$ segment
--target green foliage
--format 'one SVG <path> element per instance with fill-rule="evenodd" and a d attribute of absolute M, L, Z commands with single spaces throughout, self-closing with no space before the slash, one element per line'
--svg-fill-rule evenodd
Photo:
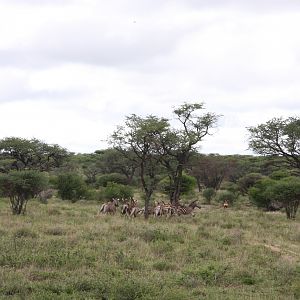
<path fill-rule="evenodd" d="M 265 178 L 257 182 L 254 187 L 249 190 L 249 194 L 250 198 L 257 206 L 262 207 L 268 208 L 273 201 L 280 203 L 285 207 L 287 216 L 289 218 L 295 218 L 296 214 L 300 201 L 300 177 L 291 176 L 289 177 L 285 177 L 279 180 L 274 180 L 269 178 Z"/>
<path fill-rule="evenodd" d="M 106 199 L 117 198 L 127 198 L 133 197 L 133 189 L 129 186 L 124 185 L 112 182 L 108 182 L 108 183 L 104 191 L 104 196 Z"/>
<path fill-rule="evenodd" d="M 255 127 L 248 128 L 250 133 L 249 144 L 250 148 L 257 153 L 263 155 L 277 156 L 281 156 L 285 158 L 287 164 L 288 164 L 292 167 L 299 169 L 300 165 L 299 155 L 300 151 L 300 117 L 291 117 L 286 119 L 280 118 L 274 118 L 264 124 L 261 124 Z"/>
<path fill-rule="evenodd" d="M 297 211 L 300 201 L 300 177 L 296 177 L 290 176 L 292 177 L 287 177 L 277 181 L 273 184 L 268 186 L 265 193 L 268 199 L 272 199 L 279 202 L 283 203 L 286 210 L 287 218 L 295 219 Z"/>
<path fill-rule="evenodd" d="M 206 200 L 209 205 L 211 201 L 214 196 L 215 196 L 216 192 L 214 188 L 207 188 L 203 190 L 202 194 L 203 196 Z"/>
<path fill-rule="evenodd" d="M 37 171 L 29 170 L 24 171 L 12 171 L 9 173 L 0 175 L 0 194 L 10 198 L 11 209 L 13 214 L 18 214 L 25 213 L 26 209 L 26 205 L 28 200 L 34 197 L 40 192 L 47 187 L 48 183 L 48 179 L 44 174 Z"/>
<path fill-rule="evenodd" d="M 97 180 L 97 184 L 96 184 L 99 188 L 99 186 L 106 187 L 110 181 L 111 182 L 112 182 L 124 185 L 126 185 L 128 181 L 125 175 L 124 175 L 117 173 L 112 173 L 110 174 L 106 174 L 99 176 L 99 178 Z"/>
<path fill-rule="evenodd" d="M 285 170 L 277 170 L 271 173 L 269 176 L 271 179 L 278 180 L 291 176 L 291 172 L 289 170 L 283 169 Z"/>
<path fill-rule="evenodd" d="M 82 177 L 74 173 L 64 173 L 66 174 L 62 174 L 58 175 L 57 179 L 57 183 L 58 195 L 64 200 L 71 200 L 74 202 L 78 200 L 86 197 L 87 191 L 87 187 L 85 182 Z"/>
<path fill-rule="evenodd" d="M 29 140 L 22 138 L 13 137 L 9 137 L 4 139 L 0 140 L 0 154 L 3 159 L 11 159 L 12 161 L 10 167 L 10 169 L 22 170 L 27 169 L 33 169 L 43 171 L 48 171 L 54 168 L 61 166 L 64 161 L 70 154 L 67 150 L 63 148 L 56 144 L 52 145 L 47 144 L 39 140 L 34 138 Z"/>
<path fill-rule="evenodd" d="M 231 192 L 237 196 L 235 197 L 238 197 L 240 193 L 240 189 L 238 185 L 238 184 L 231 182 L 227 181 L 223 183 L 221 187 L 221 190 L 227 190 Z"/>
<path fill-rule="evenodd" d="M 180 191 L 181 194 L 186 195 L 187 195 L 193 192 L 196 186 L 197 182 L 195 178 L 195 177 L 184 174 L 182 176 L 182 181 Z M 162 192 L 169 195 L 171 191 L 175 190 L 174 189 L 173 182 L 170 182 L 170 180 L 168 177 L 164 177 L 159 183 L 159 188 L 160 188 Z"/>
<path fill-rule="evenodd" d="M 225 190 L 220 190 L 217 195 L 216 198 L 217 201 L 223 203 L 225 201 L 226 201 L 231 204 L 232 204 L 237 200 L 237 196 L 233 193 L 229 191 Z"/>
<path fill-rule="evenodd" d="M 95 200 L 99 201 L 100 200 L 103 198 L 103 194 L 102 190 L 97 190 L 92 188 L 88 188 L 86 192 L 86 197 L 84 197 L 88 200 Z"/>
<path fill-rule="evenodd" d="M 253 186 L 254 186 L 256 182 L 263 178 L 263 176 L 259 173 L 249 173 L 240 178 L 237 183 L 239 187 L 239 188 L 243 195 L 248 193 L 248 189 Z"/>
<path fill-rule="evenodd" d="M 266 192 L 267 188 L 275 184 L 275 181 L 272 179 L 267 177 L 257 181 L 255 185 L 249 189 L 249 197 L 251 201 L 259 207 L 268 209 L 269 205 L 270 207 L 271 200 Z"/>

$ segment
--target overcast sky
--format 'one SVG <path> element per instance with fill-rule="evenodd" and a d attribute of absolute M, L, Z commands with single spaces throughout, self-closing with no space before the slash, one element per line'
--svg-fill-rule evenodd
<path fill-rule="evenodd" d="M 214 134 L 202 142 L 201 153 L 249 154 L 246 127 L 263 123 L 274 117 L 300 116 L 300 0 L 293 0 L 111 0 L 0 0 L 0 138 L 11 136 L 30 138 L 34 137 L 51 144 L 56 143 L 71 151 L 90 153 L 108 146 L 103 142 L 124 120 L 125 116 L 133 113 L 143 116 L 152 114 L 171 118 L 173 108 L 185 102 L 204 102 L 207 111 L 223 115 Z"/>

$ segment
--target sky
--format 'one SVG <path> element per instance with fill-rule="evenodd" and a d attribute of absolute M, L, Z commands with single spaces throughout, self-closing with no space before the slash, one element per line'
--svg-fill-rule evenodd
<path fill-rule="evenodd" d="M 141 116 L 154 115 L 171 118 L 173 109 L 186 102 L 205 102 L 205 112 L 213 112 L 222 116 L 212 134 L 200 143 L 200 152 L 226 154 L 253 154 L 248 148 L 248 127 L 264 123 L 275 117 L 300 116 L 300 0 L 294 0 L 97 0 L 0 0 L 0 139 L 7 137 L 37 138 L 50 144 L 58 144 L 73 152 L 88 153 L 107 148 L 106 140 L 119 125 L 123 124 L 126 116 L 134 113 Z"/>

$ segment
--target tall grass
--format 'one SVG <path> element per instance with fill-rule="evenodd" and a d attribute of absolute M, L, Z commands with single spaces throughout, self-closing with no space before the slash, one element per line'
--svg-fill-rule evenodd
<path fill-rule="evenodd" d="M 69 203 L 64 201 L 55 200 L 46 205 L 33 201 L 29 202 L 26 216 L 11 216 L 7 200 L 0 199 L 0 299 L 171 299 L 300 299 L 300 293 L 300 225 L 299 218 L 295 221 L 288 221 L 283 213 L 268 214 L 258 211 L 253 208 L 224 210 L 214 207 L 197 211 L 196 217 L 186 216 L 145 220 L 143 218 L 129 219 L 118 215 L 97 217 L 97 204 L 92 202 Z"/>

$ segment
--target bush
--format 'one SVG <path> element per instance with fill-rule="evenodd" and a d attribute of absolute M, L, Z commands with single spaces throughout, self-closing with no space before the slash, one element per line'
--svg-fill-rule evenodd
<path fill-rule="evenodd" d="M 274 184 L 268 186 L 265 192 L 267 198 L 272 199 L 281 203 L 282 203 L 286 210 L 286 214 L 288 219 L 295 219 L 297 211 L 300 201 L 300 178 L 291 176 L 292 177 L 287 177 L 281 180 L 275 181 Z"/>
<path fill-rule="evenodd" d="M 249 173 L 242 177 L 238 180 L 238 185 L 241 192 L 244 195 L 248 193 L 248 189 L 253 186 L 254 186 L 256 182 L 263 178 L 263 177 L 264 176 L 259 173 Z"/>
<path fill-rule="evenodd" d="M 214 196 L 215 196 L 216 192 L 214 188 L 207 188 L 203 190 L 202 194 L 203 196 L 206 200 L 209 205 L 211 201 Z"/>
<path fill-rule="evenodd" d="M 278 180 L 291 176 L 291 172 L 287 170 L 279 170 L 272 172 L 269 176 L 270 178 L 274 180 Z"/>
<path fill-rule="evenodd" d="M 86 193 L 86 199 L 91 200 L 96 200 L 98 201 L 102 199 L 103 197 L 103 193 L 104 192 L 93 189 L 88 189 Z"/>
<path fill-rule="evenodd" d="M 58 194 L 63 200 L 71 200 L 74 202 L 78 200 L 86 197 L 87 193 L 87 187 L 85 182 L 82 177 L 76 174 L 72 173 L 65 173 L 67 174 L 62 174 L 58 176 L 57 180 L 57 184 Z"/>
<path fill-rule="evenodd" d="M 119 198 L 128 198 L 133 197 L 133 189 L 129 186 L 124 185 L 115 183 L 113 182 L 109 182 L 107 185 L 107 186 L 104 191 L 104 196 L 106 199 Z"/>
<path fill-rule="evenodd" d="M 98 177 L 96 185 L 98 187 L 103 186 L 101 187 L 105 187 L 107 186 L 109 182 L 113 182 L 119 184 L 127 185 L 128 181 L 125 175 L 124 175 L 117 173 L 113 173 L 109 174 L 105 174 Z"/>
<path fill-rule="evenodd" d="M 182 182 L 180 191 L 182 195 L 185 195 L 190 193 L 193 192 L 197 184 L 195 177 L 184 174 L 183 174 L 182 178 Z M 169 195 L 171 191 L 173 188 L 172 183 L 171 185 L 170 180 L 168 177 L 164 177 L 159 183 L 159 189 L 164 193 Z"/>
<path fill-rule="evenodd" d="M 252 202 L 259 207 L 262 208 L 268 209 L 270 205 L 271 201 L 266 192 L 267 188 L 275 183 L 275 181 L 267 177 L 258 181 L 254 186 L 249 189 L 249 197 Z"/>
<path fill-rule="evenodd" d="M 233 204 L 233 203 L 237 198 L 235 194 L 229 191 L 225 190 L 220 190 L 216 198 L 218 202 L 224 203 L 225 201 L 225 199 L 228 203 Z"/>
<path fill-rule="evenodd" d="M 238 197 L 240 193 L 240 189 L 239 186 L 235 183 L 227 181 L 228 182 L 224 182 L 221 187 L 221 190 L 226 190 L 231 192 L 237 196 L 235 197 Z"/>

